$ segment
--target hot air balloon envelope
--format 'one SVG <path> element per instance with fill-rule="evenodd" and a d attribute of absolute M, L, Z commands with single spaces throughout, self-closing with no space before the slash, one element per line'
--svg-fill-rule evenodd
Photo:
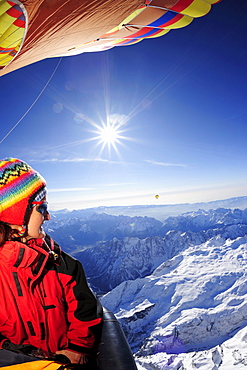
<path fill-rule="evenodd" d="M 1 0 L 0 5 L 0 76 L 14 70 L 46 58 L 71 55 L 92 51 L 101 51 L 109 49 L 115 46 L 129 45 L 134 44 L 146 38 L 152 38 L 164 35 L 171 30 L 189 25 L 195 17 L 201 17 L 209 12 L 212 4 L 220 1 L 216 0 L 105 0 L 85 0 L 81 1 L 75 0 Z"/>

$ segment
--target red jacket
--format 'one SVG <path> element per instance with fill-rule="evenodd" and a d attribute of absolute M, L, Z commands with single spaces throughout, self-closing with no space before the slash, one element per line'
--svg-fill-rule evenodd
<path fill-rule="evenodd" d="M 67 348 L 84 354 L 91 353 L 95 344 L 94 332 L 101 320 L 100 315 L 97 315 L 97 301 L 87 284 L 84 272 L 80 262 L 63 252 L 59 258 L 57 254 L 52 254 L 41 239 L 31 239 L 27 245 L 16 241 L 9 241 L 0 247 L 0 327 L 1 339 L 6 338 L 16 344 L 30 344 L 38 348 L 54 353 L 58 350 Z"/>

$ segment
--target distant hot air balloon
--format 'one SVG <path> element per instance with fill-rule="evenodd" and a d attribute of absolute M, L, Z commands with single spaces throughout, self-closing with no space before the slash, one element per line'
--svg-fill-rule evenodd
<path fill-rule="evenodd" d="M 155 195 L 155 198 L 158 199 L 159 197 L 159 195 Z"/>
<path fill-rule="evenodd" d="M 61 56 L 73 55 L 89 51 L 99 51 L 106 50 L 115 46 L 134 44 L 146 38 L 152 38 L 164 35 L 170 30 L 183 27 L 191 23 L 194 17 L 201 17 L 210 11 L 211 5 L 222 0 L 96 0 L 19 0 L 0 0 L 0 76 L 19 68 L 46 58 Z"/>

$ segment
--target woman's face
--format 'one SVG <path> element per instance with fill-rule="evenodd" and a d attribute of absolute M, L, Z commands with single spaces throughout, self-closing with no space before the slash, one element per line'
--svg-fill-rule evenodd
<path fill-rule="evenodd" d="M 45 206 L 47 204 L 46 200 L 43 200 L 41 204 L 35 205 L 32 210 L 27 227 L 27 233 L 25 237 L 26 239 L 37 238 L 43 238 L 45 237 L 45 233 L 42 226 L 44 222 L 50 220 L 50 215 L 48 211 Z"/>

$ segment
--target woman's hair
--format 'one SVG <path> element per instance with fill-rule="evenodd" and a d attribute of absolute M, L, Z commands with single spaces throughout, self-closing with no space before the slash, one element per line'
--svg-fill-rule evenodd
<path fill-rule="evenodd" d="M 4 222 L 0 221 L 0 246 L 6 242 L 7 241 L 12 239 L 13 235 L 16 231 L 17 230 L 13 230 L 9 225 Z"/>

